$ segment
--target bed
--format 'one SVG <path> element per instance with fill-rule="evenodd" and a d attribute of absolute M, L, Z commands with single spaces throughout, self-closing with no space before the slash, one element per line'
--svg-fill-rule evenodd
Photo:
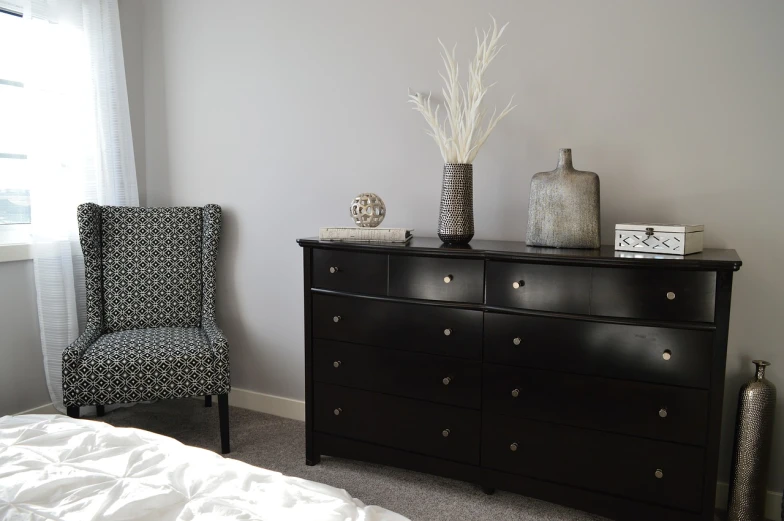
<path fill-rule="evenodd" d="M 406 521 L 404 517 L 379 507 L 365 505 L 341 489 L 259 468 L 231 459 L 226 459 L 212 452 L 184 445 L 171 438 L 132 428 L 116 428 L 100 422 L 74 419 L 57 415 L 24 415 L 0 417 L 0 519 L 33 521 L 42 520 L 156 520 L 276 520 Z"/>

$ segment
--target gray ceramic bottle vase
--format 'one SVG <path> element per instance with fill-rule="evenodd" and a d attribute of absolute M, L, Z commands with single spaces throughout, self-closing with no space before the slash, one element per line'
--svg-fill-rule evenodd
<path fill-rule="evenodd" d="M 765 368 L 771 364 L 761 360 L 753 360 L 756 367 L 755 377 L 740 389 L 729 495 L 728 521 L 764 521 L 764 516 L 768 470 L 770 456 L 776 394 L 776 387 L 765 378 Z"/>
<path fill-rule="evenodd" d="M 529 246 L 537 246 L 563 248 L 600 248 L 600 187 L 599 178 L 596 173 L 577 170 L 573 169 L 571 149 L 560 149 L 558 165 L 554 171 L 537 173 L 532 178 L 530 189 L 528 226 L 526 242 Z"/>
<path fill-rule="evenodd" d="M 467 244 L 473 238 L 474 232 L 473 201 L 473 168 L 471 164 L 448 163 L 444 164 L 442 188 L 439 213 L 438 236 L 444 243 L 453 244 Z"/>

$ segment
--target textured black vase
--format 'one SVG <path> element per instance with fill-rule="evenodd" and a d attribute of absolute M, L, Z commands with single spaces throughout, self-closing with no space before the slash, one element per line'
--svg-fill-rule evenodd
<path fill-rule="evenodd" d="M 765 378 L 765 367 L 771 364 L 765 361 L 753 360 L 756 367 L 755 377 L 741 388 L 739 399 L 729 495 L 728 521 L 764 521 L 764 515 L 769 461 L 771 448 L 774 414 L 776 399 L 776 387 Z"/>
<path fill-rule="evenodd" d="M 443 179 L 439 215 L 438 236 L 444 243 L 455 244 L 466 244 L 473 238 L 474 232 L 473 203 L 473 169 L 472 164 L 445 163 L 443 173 Z"/>

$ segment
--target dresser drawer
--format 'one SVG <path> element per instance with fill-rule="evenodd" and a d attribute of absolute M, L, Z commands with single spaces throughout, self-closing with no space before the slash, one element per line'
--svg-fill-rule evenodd
<path fill-rule="evenodd" d="M 380 394 L 321 383 L 315 383 L 314 426 L 316 431 L 337 435 L 451 460 L 472 464 L 479 464 L 480 448 L 481 414 L 477 411 Z"/>
<path fill-rule="evenodd" d="M 482 465 L 499 470 L 628 498 L 696 512 L 701 511 L 703 489 L 704 449 L 690 446 L 644 439 L 516 418 L 485 414 L 483 418 Z"/>
<path fill-rule="evenodd" d="M 312 311 L 313 335 L 318 338 L 357 343 L 404 350 L 476 359 L 481 359 L 483 316 L 482 311 L 449 308 L 432 305 L 392 302 L 352 297 L 314 294 Z"/>
<path fill-rule="evenodd" d="M 314 249 L 312 255 L 312 281 L 313 287 L 332 290 L 371 295 L 386 295 L 387 289 L 387 254 L 362 253 L 324 249 Z"/>
<path fill-rule="evenodd" d="M 635 318 L 672 321 L 714 322 L 716 277 L 715 272 L 594 268 L 591 308 L 591 315 Z"/>
<path fill-rule="evenodd" d="M 483 410 L 531 419 L 695 445 L 705 445 L 707 436 L 708 391 L 699 390 L 531 369 L 484 364 Z"/>
<path fill-rule="evenodd" d="M 481 363 L 477 361 L 417 353 L 318 339 L 314 343 L 314 379 L 318 381 L 453 405 L 479 409 L 481 404 Z"/>
<path fill-rule="evenodd" d="M 389 295 L 397 297 L 473 303 L 482 303 L 484 299 L 484 260 L 454 259 L 431 257 L 414 257 L 390 255 L 389 262 Z"/>
<path fill-rule="evenodd" d="M 492 306 L 580 314 L 590 314 L 591 277 L 591 268 L 568 266 L 558 266 L 509 262 L 487 261 L 487 280 L 486 285 L 487 305 Z"/>
<path fill-rule="evenodd" d="M 566 372 L 701 388 L 709 388 L 712 357 L 713 332 L 682 329 L 640 326 L 494 313 L 485 313 L 485 361 L 501 364 L 560 370 Z"/>

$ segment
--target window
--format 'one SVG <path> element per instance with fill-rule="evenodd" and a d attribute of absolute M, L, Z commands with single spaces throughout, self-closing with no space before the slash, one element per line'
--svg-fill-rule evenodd
<path fill-rule="evenodd" d="M 24 79 L 24 24 L 20 15 L 12 11 L 0 10 L 0 49 L 4 49 L 0 57 L 0 243 L 28 242 L 29 236 L 29 225 L 31 221 L 31 179 L 28 173 L 28 131 L 25 117 L 28 111 Z"/>

